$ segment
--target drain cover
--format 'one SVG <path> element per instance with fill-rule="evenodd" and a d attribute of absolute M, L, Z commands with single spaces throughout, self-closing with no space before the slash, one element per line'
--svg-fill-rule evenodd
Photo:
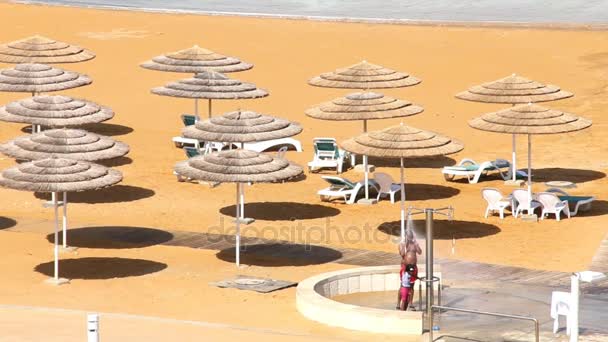
<path fill-rule="evenodd" d="M 239 279 L 234 280 L 234 283 L 241 285 L 249 286 L 265 284 L 266 280 L 262 279 L 245 278 L 241 278 Z"/>
<path fill-rule="evenodd" d="M 294 282 L 263 278 L 254 277 L 250 276 L 238 275 L 234 278 L 210 283 L 210 285 L 222 288 L 234 288 L 242 290 L 247 290 L 266 293 L 298 285 Z"/>

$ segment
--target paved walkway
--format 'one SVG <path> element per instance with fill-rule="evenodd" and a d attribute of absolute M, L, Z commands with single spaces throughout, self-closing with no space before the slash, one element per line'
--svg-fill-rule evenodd
<path fill-rule="evenodd" d="M 326 263 L 330 262 L 358 266 L 369 266 L 392 265 L 400 263 L 400 256 L 396 253 L 359 249 L 328 246 L 296 244 L 283 241 L 246 237 L 242 237 L 242 263 L 273 266 L 274 265 L 306 265 Z M 115 244 L 128 244 L 134 247 L 157 244 L 219 251 L 218 257 L 228 261 L 234 261 L 234 236 L 228 235 L 181 231 L 166 231 L 147 228 L 125 227 L 89 227 L 69 230 L 69 244 L 78 247 L 94 247 L 105 244 L 110 248 Z M 477 281 L 501 281 L 526 285 L 537 285 L 564 288 L 570 288 L 570 273 L 538 270 L 468 261 L 436 258 L 435 262 L 441 264 L 444 277 L 455 280 L 462 279 Z M 608 294 L 608 279 L 594 284 L 581 284 L 583 292 L 593 294 Z M 608 253 L 608 241 L 604 241 L 601 253 Z M 604 262 L 596 269 L 606 271 Z M 596 260 L 604 260 L 605 256 L 601 256 Z M 21 230 L 17 227 L 10 230 Z"/>

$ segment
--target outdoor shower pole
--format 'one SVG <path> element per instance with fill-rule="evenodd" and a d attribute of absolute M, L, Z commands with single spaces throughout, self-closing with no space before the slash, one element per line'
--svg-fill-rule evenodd
<path fill-rule="evenodd" d="M 532 207 L 532 184 L 531 163 L 531 152 L 532 154 L 531 145 L 531 134 L 528 134 L 528 197 L 529 201 L 528 214 L 529 215 L 533 214 Z"/>
<path fill-rule="evenodd" d="M 434 303 L 433 292 L 433 221 L 433 217 L 434 209 L 425 209 L 426 217 L 426 276 L 426 311 L 429 335 L 432 336 L 433 320 L 433 313 L 432 308 Z"/>
<path fill-rule="evenodd" d="M 62 229 L 63 237 L 63 248 L 67 250 L 67 192 L 63 192 L 63 225 Z"/>

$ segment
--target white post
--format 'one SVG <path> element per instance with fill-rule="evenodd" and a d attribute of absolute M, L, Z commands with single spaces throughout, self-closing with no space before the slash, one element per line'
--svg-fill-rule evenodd
<path fill-rule="evenodd" d="M 240 215 L 238 219 L 245 219 L 244 210 L 244 200 L 245 202 L 244 195 L 244 185 L 243 183 L 240 187 L 240 195 L 239 193 L 240 199 Z"/>
<path fill-rule="evenodd" d="M 571 276 L 571 296 L 569 312 L 568 316 L 569 320 L 567 324 L 570 329 L 570 342 L 578 342 L 579 328 L 579 277 L 576 273 Z"/>
<path fill-rule="evenodd" d="M 58 257 L 59 258 L 58 235 L 59 224 L 58 215 L 58 209 L 57 196 L 55 192 L 52 193 L 53 200 L 55 220 L 54 241 L 54 279 L 57 283 L 59 279 L 58 273 L 59 273 Z"/>
<path fill-rule="evenodd" d="M 365 195 L 365 199 L 368 200 L 369 198 L 369 192 L 368 183 L 369 179 L 368 172 L 368 156 L 364 154 L 363 158 L 365 174 L 364 177 Z"/>
<path fill-rule="evenodd" d="M 87 342 L 99 342 L 99 318 L 98 314 L 88 314 L 87 317 Z"/>
<path fill-rule="evenodd" d="M 67 192 L 63 192 L 63 241 L 63 248 L 66 249 L 67 247 Z"/>
<path fill-rule="evenodd" d="M 530 215 L 533 213 L 532 210 L 532 184 L 531 163 L 531 152 L 532 154 L 531 147 L 531 134 L 528 134 L 528 188 L 529 204 L 528 215 Z"/>
<path fill-rule="evenodd" d="M 401 207 L 401 232 L 400 230 L 401 238 L 401 239 L 402 244 L 405 240 L 405 199 L 404 178 L 404 162 L 403 158 L 400 158 L 400 177 Z"/>
<path fill-rule="evenodd" d="M 517 170 L 516 157 L 516 134 L 513 134 L 512 137 L 512 180 L 515 181 L 516 181 Z"/>
<path fill-rule="evenodd" d="M 236 226 L 236 237 L 235 241 L 236 247 L 235 245 L 236 252 L 235 250 L 236 264 L 238 268 L 240 265 L 240 220 L 238 216 L 235 222 Z M 239 200 L 240 196 L 239 196 L 241 189 L 241 183 L 237 183 L 237 209 L 240 205 L 239 204 Z"/>

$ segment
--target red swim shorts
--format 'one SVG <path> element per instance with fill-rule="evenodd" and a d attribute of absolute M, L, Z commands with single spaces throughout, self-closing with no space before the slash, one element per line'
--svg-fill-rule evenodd
<path fill-rule="evenodd" d="M 411 288 L 403 287 L 404 286 L 400 287 L 401 298 L 406 301 L 406 307 L 409 300 L 409 296 Z"/>

